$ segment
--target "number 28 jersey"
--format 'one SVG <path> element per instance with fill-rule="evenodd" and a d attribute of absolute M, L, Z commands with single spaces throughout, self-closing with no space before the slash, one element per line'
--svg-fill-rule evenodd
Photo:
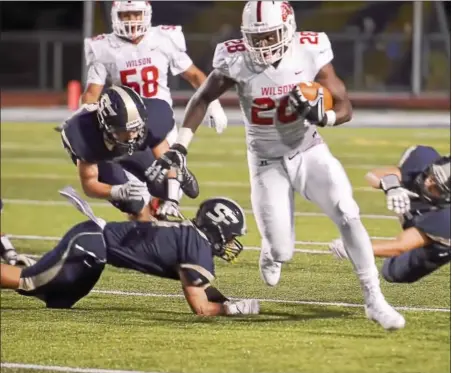
<path fill-rule="evenodd" d="M 313 81 L 322 67 L 331 62 L 333 54 L 330 42 L 325 33 L 305 32 L 297 32 L 276 68 L 272 66 L 262 66 L 252 62 L 242 40 L 230 40 L 217 45 L 213 61 L 213 67 L 219 70 L 225 76 L 235 81 L 246 130 L 248 149 L 253 153 L 261 157 L 272 158 L 281 157 L 303 145 L 308 146 L 313 139 L 316 133 L 315 127 L 298 115 L 289 104 L 289 93 L 295 85 L 304 81 Z"/>
<path fill-rule="evenodd" d="M 157 98 L 167 101 L 172 107 L 172 101 L 167 81 L 168 77 L 168 71 L 170 67 L 172 75 L 177 75 L 187 70 L 193 63 L 186 51 L 185 39 L 180 26 L 160 26 L 154 27 L 144 35 L 143 39 L 136 45 L 113 34 L 103 34 L 93 38 L 85 39 L 84 45 L 86 62 L 88 66 L 87 84 L 94 84 L 105 85 L 108 76 L 113 84 L 129 86 L 142 96 L 146 98 Z"/>

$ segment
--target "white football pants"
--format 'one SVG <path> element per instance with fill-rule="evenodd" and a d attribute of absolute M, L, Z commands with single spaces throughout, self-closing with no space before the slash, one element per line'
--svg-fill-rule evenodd
<path fill-rule="evenodd" d="M 344 169 L 340 163 L 331 153 L 327 145 L 323 143 L 314 146 L 305 151 L 294 151 L 281 159 L 267 160 L 260 158 L 249 152 L 248 157 L 251 185 L 251 198 L 253 211 L 262 239 L 262 249 L 270 251 L 274 261 L 283 262 L 290 260 L 293 254 L 295 241 L 294 220 L 294 192 L 297 192 L 320 207 L 326 215 L 330 217 L 342 232 L 349 220 L 359 219 L 359 208 L 352 195 L 352 188 Z"/>

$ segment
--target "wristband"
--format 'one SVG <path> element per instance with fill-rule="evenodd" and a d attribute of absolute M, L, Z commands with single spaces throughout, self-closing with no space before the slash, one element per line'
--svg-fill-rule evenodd
<path fill-rule="evenodd" d="M 325 126 L 334 126 L 336 123 L 336 114 L 334 110 L 328 110 L 325 112 L 326 120 Z"/>
<path fill-rule="evenodd" d="M 179 199 L 180 182 L 175 178 L 168 178 L 167 183 L 168 189 L 167 196 L 168 200 L 173 201 L 178 201 Z"/>
<path fill-rule="evenodd" d="M 188 149 L 188 147 L 194 135 L 192 129 L 184 127 L 180 128 L 177 139 L 176 138 L 176 143 L 181 145 L 186 149 Z"/>
<path fill-rule="evenodd" d="M 401 186 L 400 181 L 397 175 L 393 174 L 388 174 L 390 175 L 385 175 L 380 181 L 380 187 L 385 193 L 390 190 Z"/>

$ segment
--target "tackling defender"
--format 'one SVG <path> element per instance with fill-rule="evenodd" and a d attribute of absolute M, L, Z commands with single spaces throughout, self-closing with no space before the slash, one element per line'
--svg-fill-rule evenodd
<path fill-rule="evenodd" d="M 144 101 L 135 91 L 126 86 L 111 86 L 101 97 L 97 104 L 85 105 L 65 122 L 61 135 L 62 143 L 77 167 L 81 184 L 86 195 L 93 198 L 108 199 L 115 207 L 128 214 L 134 219 L 149 220 L 153 212 L 150 205 L 151 200 L 145 173 L 155 159 L 169 149 L 165 134 L 158 129 L 174 122 L 171 108 L 165 101 L 158 99 Z M 176 215 L 178 201 L 181 196 L 179 192 L 179 184 L 184 192 L 191 198 L 196 198 L 199 192 L 197 182 L 185 167 L 167 180 L 168 185 L 161 185 L 160 189 L 153 188 L 152 194 L 156 197 L 171 200 L 163 202 L 156 213 L 163 215 Z"/>
<path fill-rule="evenodd" d="M 382 275 L 388 282 L 405 283 L 412 283 L 424 277 L 450 262 L 451 214 L 450 204 L 451 198 L 451 156 L 442 156 L 432 147 L 418 145 L 409 148 L 402 157 L 398 166 L 375 169 L 369 172 L 366 176 L 368 183 L 374 188 L 383 190 L 386 195 L 387 205 L 389 209 L 399 214 L 403 231 L 393 240 L 372 240 L 374 256 L 388 258 L 383 262 Z M 329 245 L 330 249 L 337 258 L 347 258 L 347 253 L 341 239 L 336 239 Z"/>
<path fill-rule="evenodd" d="M 237 237 L 243 236 L 246 232 L 245 216 L 240 206 L 232 200 L 221 197 L 208 199 L 201 203 L 194 219 L 177 222 L 118 222 L 106 223 L 95 216 L 87 203 L 80 198 L 72 188 L 66 188 L 60 192 L 65 196 L 92 220 L 77 224 L 68 231 L 53 250 L 47 253 L 35 264 L 23 269 L 1 263 L 0 280 L 1 287 L 17 290 L 19 294 L 35 297 L 45 302 L 48 308 L 70 308 L 90 292 L 97 282 L 106 264 L 141 272 L 145 274 L 175 280 L 180 280 L 186 300 L 195 314 L 205 316 L 252 314 L 259 314 L 259 304 L 257 300 L 248 299 L 231 302 L 210 284 L 214 279 L 214 256 L 230 261 L 237 257 L 243 248 Z"/>
<path fill-rule="evenodd" d="M 97 102 L 108 77 L 115 85 L 127 85 L 145 98 L 158 98 L 168 102 L 172 107 L 172 100 L 167 81 L 169 68 L 173 76 L 180 75 L 195 88 L 199 87 L 206 78 L 205 74 L 196 67 L 186 51 L 185 37 L 180 26 L 151 26 L 152 10 L 150 1 L 115 1 L 112 6 L 111 17 L 113 33 L 100 35 L 91 39 L 85 39 L 85 56 L 88 67 L 87 82 L 87 87 L 82 97 L 82 104 Z M 209 126 L 214 127 L 220 134 L 227 126 L 227 118 L 219 101 L 215 99 L 210 105 L 208 111 Z M 173 144 L 177 135 L 177 129 L 175 125 L 168 137 L 168 141 Z"/>
<path fill-rule="evenodd" d="M 165 174 L 165 170 L 174 165 L 185 164 L 188 146 L 210 103 L 229 89 L 236 86 L 245 123 L 251 186 L 251 199 L 253 211 L 262 239 L 262 248 L 259 263 L 262 277 L 268 285 L 273 286 L 279 282 L 282 264 L 291 259 L 294 251 L 294 192 L 298 193 L 315 203 L 334 221 L 340 231 L 364 293 L 366 316 L 388 329 L 401 329 L 406 324 L 403 316 L 387 303 L 380 289 L 379 274 L 372 251 L 371 241 L 360 219 L 359 208 L 353 197 L 352 188 L 343 167 L 332 154 L 315 127 L 334 126 L 350 121 L 352 109 L 344 84 L 337 76 L 332 64 L 333 54 L 327 34 L 312 32 L 297 32 L 293 9 L 288 2 L 264 1 L 250 1 L 244 6 L 241 29 L 244 39 L 226 41 L 217 45 L 213 61 L 213 71 L 191 99 L 176 144 L 155 163 L 152 178 L 161 179 Z M 328 88 L 334 99 L 334 109 L 325 112 L 323 105 L 323 92 L 320 88 L 316 100 L 308 101 L 300 90 L 299 83 L 314 80 Z"/>

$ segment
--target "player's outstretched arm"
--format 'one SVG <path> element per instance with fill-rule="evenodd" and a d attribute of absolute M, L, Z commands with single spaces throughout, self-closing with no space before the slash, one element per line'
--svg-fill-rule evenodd
<path fill-rule="evenodd" d="M 192 97 L 188 103 L 182 125 L 176 143 L 181 145 L 186 149 L 187 149 L 197 129 L 205 117 L 209 104 L 220 97 L 224 93 L 235 85 L 235 82 L 225 76 L 218 70 L 214 69 Z"/>
<path fill-rule="evenodd" d="M 0 264 L 0 285 L 2 289 L 14 289 L 14 290 L 19 288 L 20 278 L 22 270 L 21 268 L 6 264 Z"/>
<path fill-rule="evenodd" d="M 225 313 L 224 305 L 221 303 L 210 302 L 207 295 L 205 290 L 208 286 L 196 286 L 191 283 L 185 274 L 183 270 L 179 270 L 180 279 L 182 284 L 183 291 L 186 299 L 191 309 L 196 315 L 203 316 L 213 316 L 224 315 Z"/>
<path fill-rule="evenodd" d="M 110 198 L 112 186 L 107 184 L 102 183 L 98 181 L 98 168 L 97 164 L 94 164 L 79 160 L 78 159 L 77 166 L 81 185 L 86 196 L 94 198 L 106 199 Z"/>
<path fill-rule="evenodd" d="M 351 120 L 352 116 L 352 106 L 347 93 L 346 87 L 342 80 L 338 77 L 332 64 L 329 63 L 322 67 L 317 75 L 315 80 L 330 91 L 333 98 L 334 105 L 333 110 L 335 114 L 334 125 L 339 125 Z"/>
<path fill-rule="evenodd" d="M 399 180 L 403 180 L 402 179 L 401 173 L 399 168 L 394 166 L 389 166 L 387 167 L 377 168 L 373 169 L 366 174 L 365 177 L 366 180 L 370 186 L 376 189 L 381 189 L 381 179 L 386 176 L 391 174 L 397 176 Z"/>
<path fill-rule="evenodd" d="M 83 94 L 82 93 L 81 102 L 83 104 L 92 104 L 97 102 L 102 92 L 104 86 L 99 84 L 89 83 L 91 84 L 88 84 L 87 88 Z"/>
<path fill-rule="evenodd" d="M 431 239 L 416 227 L 412 227 L 403 231 L 393 240 L 372 240 L 373 251 L 375 256 L 380 257 L 390 257 L 397 256 L 406 252 L 422 247 L 424 247 L 432 243 Z"/>
<path fill-rule="evenodd" d="M 432 243 L 432 240 L 416 227 L 412 227 L 401 232 L 395 239 L 387 240 L 372 239 L 372 244 L 374 255 L 377 257 L 394 257 L 418 248 L 427 246 Z M 335 239 L 329 244 L 329 248 L 335 257 L 342 259 L 349 258 L 343 242 L 341 239 Z"/>
<path fill-rule="evenodd" d="M 183 270 L 179 270 L 180 277 L 185 297 L 190 307 L 195 314 L 201 316 L 219 316 L 223 315 L 227 316 L 242 315 L 258 314 L 260 310 L 258 301 L 249 299 L 241 300 L 233 302 L 227 300 L 217 289 L 210 286 L 210 284 L 199 286 L 193 285 L 188 279 Z"/>

